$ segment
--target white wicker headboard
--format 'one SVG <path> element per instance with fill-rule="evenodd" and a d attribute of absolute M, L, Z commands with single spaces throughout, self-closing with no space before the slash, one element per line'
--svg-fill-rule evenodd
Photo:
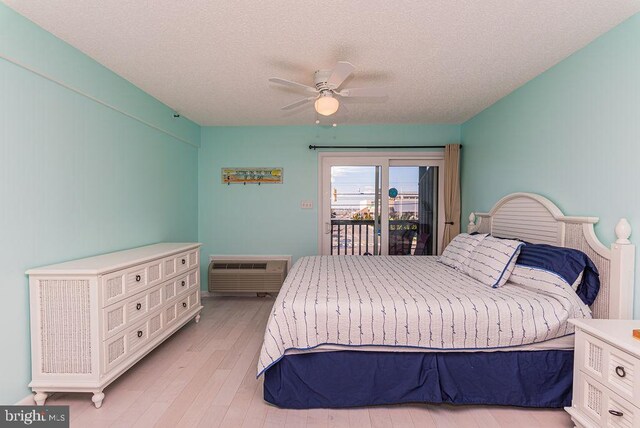
<path fill-rule="evenodd" d="M 621 219 L 616 227 L 617 240 L 610 248 L 601 243 L 595 234 L 593 226 L 600 220 L 596 217 L 577 217 L 565 216 L 556 205 L 543 196 L 530 193 L 514 193 L 504 197 L 496 203 L 489 213 L 472 213 L 469 218 L 468 232 L 490 233 L 496 237 L 515 238 L 534 243 L 541 243 L 581 250 L 591 258 L 600 271 L 601 288 L 595 302 L 591 307 L 594 318 L 612 318 L 629 319 L 633 318 L 633 302 L 635 247 L 629 240 L 631 229 L 626 219 Z"/>

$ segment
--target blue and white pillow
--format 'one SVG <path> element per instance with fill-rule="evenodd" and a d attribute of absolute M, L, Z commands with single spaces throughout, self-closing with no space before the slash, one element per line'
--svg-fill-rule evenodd
<path fill-rule="evenodd" d="M 563 278 L 555 272 L 549 271 L 543 269 L 516 264 L 514 270 L 509 278 L 509 282 L 520 285 L 531 286 L 537 286 L 541 283 L 556 287 L 569 287 L 574 291 L 576 290 L 582 278 L 582 273 L 580 274 L 578 279 L 574 284 L 570 284 Z"/>
<path fill-rule="evenodd" d="M 570 284 L 582 301 L 587 305 L 592 305 L 598 294 L 600 287 L 600 282 L 598 269 L 590 258 L 583 252 L 572 248 L 560 247 L 544 244 L 535 244 L 527 243 L 520 253 L 517 261 L 517 265 L 541 269 L 555 274 L 563 278 L 566 283 Z"/>
<path fill-rule="evenodd" d="M 491 236 L 487 236 L 477 245 L 465 264 L 463 270 L 466 274 L 479 281 L 494 288 L 500 287 L 506 283 L 514 268 L 519 252 L 524 243 L 515 240 L 499 239 Z"/>
<path fill-rule="evenodd" d="M 483 234 L 470 235 L 466 233 L 462 233 L 453 238 L 453 239 L 447 246 L 438 260 L 440 262 L 455 269 L 462 270 L 470 255 L 476 247 L 487 235 Z"/>

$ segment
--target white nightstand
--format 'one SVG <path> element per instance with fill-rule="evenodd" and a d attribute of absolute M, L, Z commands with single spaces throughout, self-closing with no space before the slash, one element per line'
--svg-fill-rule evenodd
<path fill-rule="evenodd" d="M 593 428 L 610 427 L 640 428 L 640 340 L 632 338 L 632 329 L 640 329 L 640 320 L 621 320 L 588 319 L 569 321 L 576 326 L 573 395 L 572 406 L 565 409 L 571 416 L 577 427 Z"/>

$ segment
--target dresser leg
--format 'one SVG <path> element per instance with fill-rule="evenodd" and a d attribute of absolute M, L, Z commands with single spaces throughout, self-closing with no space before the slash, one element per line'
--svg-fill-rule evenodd
<path fill-rule="evenodd" d="M 48 398 L 48 394 L 44 392 L 40 391 L 36 391 L 34 395 L 34 400 L 38 406 L 40 406 L 44 405 L 47 398 Z"/>
<path fill-rule="evenodd" d="M 198 313 L 195 318 L 195 323 L 198 323 L 200 320 L 201 315 Z"/>
<path fill-rule="evenodd" d="M 100 391 L 95 393 L 94 394 L 92 398 L 93 403 L 94 403 L 96 408 L 100 408 L 102 405 L 103 400 L 105 396 L 105 394 Z"/>

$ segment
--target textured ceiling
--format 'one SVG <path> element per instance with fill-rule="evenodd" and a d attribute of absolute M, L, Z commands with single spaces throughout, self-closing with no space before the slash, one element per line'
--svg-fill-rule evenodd
<path fill-rule="evenodd" d="M 384 86 L 390 95 L 384 102 L 348 103 L 348 115 L 337 120 L 341 123 L 461 123 L 640 10 L 640 0 L 417 0 L 403 1 L 373 0 L 312 2 L 296 0 L 263 1 L 201 0 L 184 1 L 82 0 L 2 0 L 9 6 L 200 125 L 257 125 L 312 124 L 316 117 L 311 104 L 285 113 L 278 108 L 300 98 L 304 95 L 269 84 L 268 77 L 280 77 L 312 85 L 314 69 L 330 68 L 339 60 L 351 61 L 357 68 L 345 87 Z"/>

